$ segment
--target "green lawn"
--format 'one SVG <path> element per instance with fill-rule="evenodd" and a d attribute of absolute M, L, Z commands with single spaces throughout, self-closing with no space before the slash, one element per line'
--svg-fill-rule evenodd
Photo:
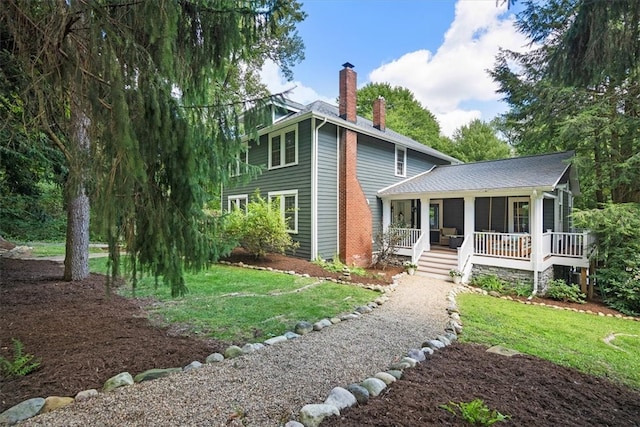
<path fill-rule="evenodd" d="M 314 278 L 304 278 L 286 274 L 219 265 L 215 265 L 197 274 L 185 274 L 185 280 L 190 293 L 180 298 L 171 298 L 169 288 L 161 284 L 155 289 L 153 279 L 145 278 L 139 282 L 135 292 L 136 297 L 151 297 L 161 302 L 151 309 L 151 313 L 160 317 L 164 323 L 177 323 L 187 325 L 192 333 L 232 342 L 259 342 L 293 329 L 296 323 L 301 320 L 312 322 L 349 311 L 378 297 L 380 293 L 358 287 L 319 281 Z M 91 271 L 105 273 L 106 259 L 94 259 L 90 261 Z M 132 297 L 131 286 L 124 286 L 119 292 L 126 297 Z"/>
<path fill-rule="evenodd" d="M 548 360 L 557 364 L 574 368 L 586 373 L 608 378 L 640 390 L 640 322 L 573 312 L 517 303 L 492 297 L 473 294 L 462 294 L 457 297 L 465 332 L 461 336 L 461 341 L 494 345 L 500 345 Z M 618 347 L 606 344 L 603 340 L 613 334 L 617 334 L 610 343 Z"/>
<path fill-rule="evenodd" d="M 36 257 L 40 257 L 61 256 L 65 255 L 65 242 L 54 242 L 56 243 L 48 242 L 28 242 L 23 245 L 29 246 L 33 248 L 31 254 Z M 107 253 L 107 251 L 98 247 L 90 246 L 89 251 L 91 253 Z"/>

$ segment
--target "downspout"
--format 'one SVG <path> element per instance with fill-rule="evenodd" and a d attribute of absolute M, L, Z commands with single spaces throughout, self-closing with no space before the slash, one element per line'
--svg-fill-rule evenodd
<path fill-rule="evenodd" d="M 326 124 L 327 118 L 325 117 L 322 123 L 318 126 L 314 128 L 314 136 L 312 156 L 312 169 L 313 167 L 312 176 L 312 214 L 311 259 L 315 260 L 318 255 L 317 239 L 318 227 L 317 223 L 318 217 L 318 205 L 317 201 L 318 193 L 318 141 L 319 129 Z M 315 117 L 313 123 L 315 126 Z"/>

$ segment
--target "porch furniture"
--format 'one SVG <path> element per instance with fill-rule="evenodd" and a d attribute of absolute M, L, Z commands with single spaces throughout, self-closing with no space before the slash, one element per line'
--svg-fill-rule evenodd
<path fill-rule="evenodd" d="M 449 236 L 453 235 L 457 235 L 457 229 L 454 227 L 442 227 L 444 228 L 440 228 L 440 233 L 439 244 L 443 246 L 448 246 L 450 242 L 450 238 Z"/>
<path fill-rule="evenodd" d="M 449 235 L 449 244 L 449 248 L 454 249 L 458 248 L 462 245 L 464 240 L 464 236 L 462 235 Z"/>

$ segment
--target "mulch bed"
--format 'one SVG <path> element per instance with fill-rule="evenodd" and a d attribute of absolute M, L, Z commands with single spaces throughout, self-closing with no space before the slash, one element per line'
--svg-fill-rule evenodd
<path fill-rule="evenodd" d="M 71 283 L 62 282 L 61 263 L 0 258 L 0 356 L 12 357 L 11 337 L 24 342 L 25 350 L 43 361 L 41 366 L 31 374 L 17 379 L 0 379 L 0 411 L 31 397 L 55 395 L 74 395 L 79 391 L 90 388 L 100 389 L 106 379 L 122 371 L 136 374 L 150 368 L 184 366 L 194 360 L 203 361 L 209 353 L 223 350 L 227 343 L 195 337 L 178 336 L 151 323 L 142 308 L 143 303 L 125 299 L 116 295 L 106 296 L 103 276 L 93 275 L 83 281 Z M 466 425 L 437 406 L 450 401 L 468 401 L 481 397 L 491 408 L 513 416 L 510 425 L 600 425 L 633 426 L 640 420 L 640 394 L 636 391 L 528 356 L 520 356 L 510 359 L 487 353 L 479 346 L 457 344 L 438 352 L 426 362 L 407 372 L 405 378 L 394 385 L 381 397 L 371 400 L 368 405 L 344 411 L 342 417 L 327 421 L 322 425 L 385 426 Z M 340 273 L 331 274 L 306 261 L 276 255 L 257 261 L 237 250 L 228 260 L 318 276 L 340 278 Z M 373 281 L 377 271 L 371 271 L 372 277 L 352 276 L 352 281 L 383 284 L 400 270 L 385 271 L 385 280 Z M 592 311 L 604 311 L 603 307 L 595 303 Z"/>

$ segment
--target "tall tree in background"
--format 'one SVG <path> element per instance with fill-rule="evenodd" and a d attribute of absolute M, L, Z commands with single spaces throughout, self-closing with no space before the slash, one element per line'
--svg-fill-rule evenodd
<path fill-rule="evenodd" d="M 575 150 L 584 194 L 583 203 L 590 208 L 606 202 L 640 202 L 640 128 L 640 108 L 638 102 L 640 91 L 640 2 L 633 0 L 599 1 L 585 0 L 551 0 L 546 2 L 527 1 L 518 21 L 519 29 L 530 37 L 536 48 L 530 53 L 522 54 L 506 51 L 502 52 L 492 73 L 511 108 L 504 118 L 505 130 L 520 153 L 535 153 L 571 149 Z"/>
<path fill-rule="evenodd" d="M 387 127 L 401 134 L 409 137 L 421 143 L 444 152 L 448 152 L 447 140 L 440 137 L 440 127 L 434 115 L 420 104 L 409 89 L 398 86 L 393 87 L 388 83 L 369 83 L 357 91 L 357 104 L 358 114 L 371 120 L 373 116 L 373 103 L 379 97 L 385 98 L 386 104 L 386 123 Z"/>
<path fill-rule="evenodd" d="M 267 95 L 255 73 L 267 58 L 273 59 L 288 71 L 291 64 L 301 58 L 302 46 L 294 25 L 305 18 L 296 0 L 258 0 L 247 2 L 228 0 L 46 1 L 42 2 L 6 0 L 0 9 L 0 33 L 15 66 L 24 77 L 19 92 L 24 104 L 22 121 L 42 131 L 65 157 L 68 170 L 65 189 L 68 221 L 65 279 L 78 280 L 88 275 L 89 200 L 99 212 L 98 218 L 109 241 L 113 276 L 118 272 L 118 244 L 124 241 L 131 256 L 134 279 L 141 270 L 165 279 L 175 296 L 186 291 L 182 274 L 184 268 L 197 269 L 218 255 L 217 246 L 206 238 L 202 209 L 208 188 L 227 180 L 228 165 L 240 151 L 238 113 L 247 106 L 242 101 Z"/>
<path fill-rule="evenodd" d="M 457 129 L 453 134 L 451 155 L 465 162 L 469 162 L 507 158 L 511 156 L 511 148 L 506 142 L 498 138 L 495 127 L 478 119 L 474 119 L 473 121 Z"/>

